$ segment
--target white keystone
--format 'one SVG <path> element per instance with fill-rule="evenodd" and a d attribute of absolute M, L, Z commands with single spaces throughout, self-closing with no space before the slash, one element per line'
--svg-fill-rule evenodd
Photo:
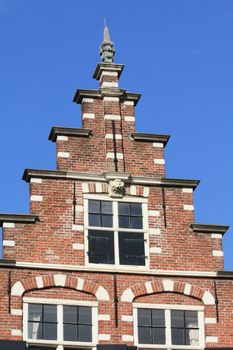
<path fill-rule="evenodd" d="M 36 279 L 37 288 L 43 288 L 44 287 L 43 278 L 40 276 L 38 276 L 34 279 Z"/>
<path fill-rule="evenodd" d="M 56 286 L 59 286 L 64 287 L 66 282 L 66 275 L 59 274 L 55 274 L 57 275 L 54 275 L 54 281 Z"/>
<path fill-rule="evenodd" d="M 163 282 L 163 286 L 165 291 L 173 291 L 174 287 L 174 281 L 169 279 L 164 279 Z"/>
<path fill-rule="evenodd" d="M 78 290 L 83 290 L 84 282 L 85 281 L 81 278 L 78 278 L 78 280 L 76 288 Z"/>
<path fill-rule="evenodd" d="M 21 282 L 19 281 L 17 282 L 16 282 L 13 286 L 11 290 L 11 295 L 14 296 L 22 296 L 25 290 Z"/>
<path fill-rule="evenodd" d="M 104 287 L 100 286 L 99 287 L 96 292 L 95 294 L 98 300 L 108 301 L 109 299 L 109 295 L 107 291 Z"/>
<path fill-rule="evenodd" d="M 192 286 L 190 285 L 192 284 L 187 283 L 185 284 L 184 293 L 186 295 L 190 295 Z"/>
<path fill-rule="evenodd" d="M 210 305 L 214 305 L 215 303 L 215 299 L 212 294 L 208 291 L 205 291 L 204 296 L 203 294 L 202 301 L 205 303 L 203 304 Z"/>
<path fill-rule="evenodd" d="M 148 294 L 154 293 L 153 292 L 153 290 L 152 285 L 150 281 L 146 281 L 148 282 L 145 282 L 145 287 Z"/>
<path fill-rule="evenodd" d="M 121 297 L 121 301 L 124 302 L 132 302 L 132 300 L 133 300 L 135 296 L 133 292 L 129 287 L 128 289 L 126 289 L 123 293 Z"/>

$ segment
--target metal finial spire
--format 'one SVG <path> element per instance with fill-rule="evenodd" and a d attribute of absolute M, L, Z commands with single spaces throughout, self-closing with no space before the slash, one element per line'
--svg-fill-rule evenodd
<path fill-rule="evenodd" d="M 103 41 L 100 48 L 100 52 L 99 53 L 103 63 L 112 63 L 114 59 L 115 51 L 114 43 L 111 41 L 110 37 L 109 30 L 106 23 L 106 19 L 104 17 L 104 30 Z"/>

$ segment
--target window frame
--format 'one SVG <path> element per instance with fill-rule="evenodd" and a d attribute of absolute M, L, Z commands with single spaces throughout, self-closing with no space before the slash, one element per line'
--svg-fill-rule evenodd
<path fill-rule="evenodd" d="M 204 349 L 205 347 L 205 338 L 204 315 L 204 306 L 188 305 L 161 304 L 137 303 L 133 303 L 133 308 L 134 330 L 134 345 L 139 348 L 148 349 L 156 348 L 163 349 L 187 349 L 191 350 Z M 199 346 L 185 345 L 172 345 L 171 322 L 171 310 L 193 311 L 197 311 L 198 318 L 199 336 Z M 165 344 L 143 344 L 139 343 L 138 334 L 138 309 L 143 309 L 149 308 L 147 309 L 161 309 L 165 310 Z"/>
<path fill-rule="evenodd" d="M 51 349 L 62 350 L 67 347 L 83 348 L 87 348 L 91 349 L 95 347 L 98 342 L 98 302 L 92 301 L 81 301 L 61 299 L 45 298 L 23 297 L 23 340 L 27 342 L 31 346 L 52 346 Z M 86 306 L 91 307 L 92 313 L 92 342 L 68 341 L 63 340 L 64 333 L 63 332 L 63 305 L 76 306 Z M 42 304 L 57 305 L 57 340 L 32 339 L 28 338 L 28 304 Z"/>
<path fill-rule="evenodd" d="M 92 267 L 99 267 L 112 270 L 118 269 L 119 270 L 148 270 L 150 265 L 149 246 L 149 238 L 148 215 L 148 199 L 144 198 L 133 198 L 129 197 L 117 198 L 112 198 L 106 195 L 90 194 L 85 194 L 83 198 L 84 200 L 84 235 L 85 257 L 85 266 Z M 88 251 L 88 230 L 96 230 L 110 231 L 114 233 L 114 250 L 115 262 L 114 264 L 92 263 L 89 262 Z M 119 237 L 118 232 L 127 232 L 144 233 L 144 238 L 145 242 L 144 246 L 145 254 L 145 265 L 121 265 L 120 263 L 119 241 Z M 113 205 L 113 226 L 111 227 L 89 226 L 88 221 L 88 200 L 111 201 Z M 118 202 L 135 203 L 142 204 L 142 229 L 120 228 L 118 224 Z"/>

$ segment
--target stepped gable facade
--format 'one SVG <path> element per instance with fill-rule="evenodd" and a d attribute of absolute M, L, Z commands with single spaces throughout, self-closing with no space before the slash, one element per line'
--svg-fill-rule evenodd
<path fill-rule="evenodd" d="M 0 214 L 0 221 L 3 231 L 3 255 L 0 261 L 0 349 L 62 350 L 75 349 L 94 349 L 123 350 L 127 348 L 197 350 L 208 348 L 233 348 L 233 273 L 224 269 L 223 263 L 222 238 L 228 226 L 199 224 L 194 222 L 193 192 L 199 184 L 198 180 L 166 178 L 164 151 L 170 136 L 137 132 L 135 128 L 135 108 L 141 96 L 119 87 L 119 81 L 124 65 L 113 63 L 115 49 L 106 26 L 100 52 L 103 62 L 97 64 L 93 77 L 100 83 L 97 90 L 77 90 L 73 101 L 81 106 L 82 128 L 52 127 L 48 140 L 56 143 L 57 170 L 26 169 L 22 179 L 29 183 L 30 203 L 30 214 Z"/>

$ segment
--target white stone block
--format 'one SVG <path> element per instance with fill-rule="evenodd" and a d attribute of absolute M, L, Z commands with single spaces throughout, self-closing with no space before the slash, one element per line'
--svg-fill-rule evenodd
<path fill-rule="evenodd" d="M 82 101 L 84 103 L 93 103 L 94 101 L 94 99 L 90 98 L 83 98 Z"/>
<path fill-rule="evenodd" d="M 84 211 L 84 207 L 81 205 L 76 205 L 76 212 L 83 212 Z"/>
<path fill-rule="evenodd" d="M 161 235 L 161 230 L 158 228 L 149 228 L 149 234 L 152 235 Z"/>
<path fill-rule="evenodd" d="M 121 320 L 124 322 L 133 322 L 133 316 L 127 315 L 122 315 Z"/>
<path fill-rule="evenodd" d="M 115 134 L 115 139 L 118 140 L 122 140 L 122 135 L 120 134 Z M 113 139 L 113 134 L 106 134 L 105 137 L 105 139 Z"/>
<path fill-rule="evenodd" d="M 223 257 L 224 253 L 223 255 L 223 251 L 219 250 L 213 250 L 213 256 L 218 257 Z"/>
<path fill-rule="evenodd" d="M 154 142 L 153 145 L 153 147 L 158 148 L 164 148 L 164 147 L 163 143 Z"/>
<path fill-rule="evenodd" d="M 31 178 L 30 181 L 30 183 L 34 183 L 41 184 L 42 183 L 42 179 L 40 178 Z"/>
<path fill-rule="evenodd" d="M 151 254 L 161 254 L 162 250 L 160 247 L 151 247 L 149 250 Z"/>
<path fill-rule="evenodd" d="M 122 335 L 122 341 L 127 342 L 133 342 L 134 338 L 132 335 Z"/>
<path fill-rule="evenodd" d="M 206 336 L 206 343 L 218 343 L 218 337 L 214 336 Z"/>
<path fill-rule="evenodd" d="M 184 210 L 187 211 L 194 211 L 194 206 L 192 205 L 188 205 L 184 204 L 183 207 Z"/>
<path fill-rule="evenodd" d="M 111 335 L 109 334 L 99 334 L 99 340 L 106 341 L 110 341 L 111 337 Z"/>
<path fill-rule="evenodd" d="M 123 104 L 127 106 L 134 106 L 134 102 L 132 101 L 124 101 Z"/>
<path fill-rule="evenodd" d="M 102 183 L 95 183 L 96 191 L 96 192 L 101 193 L 102 191 Z"/>
<path fill-rule="evenodd" d="M 95 114 L 93 113 L 83 113 L 83 119 L 95 119 Z"/>
<path fill-rule="evenodd" d="M 15 228 L 15 223 L 8 222 L 4 222 L 3 224 L 3 228 Z"/>
<path fill-rule="evenodd" d="M 108 97 L 106 96 L 102 99 L 106 102 L 119 102 L 119 98 L 117 97 Z"/>
<path fill-rule="evenodd" d="M 75 231 L 79 231 L 83 232 L 84 228 L 84 226 L 82 225 L 77 225 L 73 224 L 72 226 L 72 230 Z"/>
<path fill-rule="evenodd" d="M 114 152 L 107 152 L 106 157 L 106 159 L 114 159 L 115 155 Z M 123 159 L 124 155 L 123 157 L 123 153 L 117 153 L 117 159 Z"/>
<path fill-rule="evenodd" d="M 65 158 L 66 159 L 70 157 L 70 153 L 68 152 L 58 152 L 57 155 L 58 158 Z"/>
<path fill-rule="evenodd" d="M 164 165 L 165 164 L 165 160 L 163 159 L 154 159 L 154 164 L 160 165 Z"/>
<path fill-rule="evenodd" d="M 66 275 L 59 274 L 55 274 L 57 275 L 54 275 L 54 281 L 56 286 L 60 286 L 64 287 L 66 282 Z"/>
<path fill-rule="evenodd" d="M 84 244 L 77 243 L 73 243 L 72 247 L 73 247 L 74 250 L 84 250 Z"/>
<path fill-rule="evenodd" d="M 148 212 L 148 216 L 155 217 L 159 217 L 160 213 L 159 210 L 149 210 Z"/>
<path fill-rule="evenodd" d="M 77 284 L 76 289 L 81 291 L 82 289 L 83 291 L 84 280 L 82 278 L 78 278 L 78 280 Z"/>
<path fill-rule="evenodd" d="M 207 318 L 206 316 L 205 320 L 205 324 L 213 324 L 217 323 L 217 322 L 216 318 Z"/>
<path fill-rule="evenodd" d="M 182 192 L 185 193 L 193 193 L 193 189 L 191 188 L 182 188 Z"/>
<path fill-rule="evenodd" d="M 134 196 L 137 194 L 137 187 L 133 185 L 134 186 L 130 186 L 130 194 Z"/>
<path fill-rule="evenodd" d="M 103 88 L 107 88 L 118 87 L 118 83 L 116 82 L 102 82 L 101 87 Z"/>
<path fill-rule="evenodd" d="M 105 121 L 106 120 L 120 120 L 121 118 L 121 116 L 120 115 L 106 114 L 104 116 Z"/>
<path fill-rule="evenodd" d="M 125 121 L 132 122 L 136 121 L 135 120 L 135 117 L 133 116 L 124 116 Z"/>
<path fill-rule="evenodd" d="M 215 303 L 215 299 L 213 295 L 208 291 L 205 291 L 204 296 L 203 294 L 202 300 L 205 305 L 214 305 Z"/>
<path fill-rule="evenodd" d="M 19 281 L 17 282 L 16 282 L 13 286 L 11 290 L 11 295 L 14 296 L 22 296 L 25 290 L 21 282 Z"/>
<path fill-rule="evenodd" d="M 32 195 L 30 199 L 32 200 L 30 201 L 41 202 L 43 201 L 43 196 L 39 195 Z"/>
<path fill-rule="evenodd" d="M 57 141 L 68 141 L 68 136 L 58 135 L 57 137 Z"/>
<path fill-rule="evenodd" d="M 108 292 L 107 291 L 104 287 L 100 286 L 99 287 L 96 292 L 95 294 L 98 300 L 107 301 L 110 299 L 109 296 Z"/>
<path fill-rule="evenodd" d="M 23 314 L 23 313 L 22 309 L 11 309 L 11 314 L 17 316 L 22 316 Z"/>
<path fill-rule="evenodd" d="M 222 239 L 222 234 L 217 234 L 213 233 L 215 234 L 211 234 L 211 238 Z"/>
<path fill-rule="evenodd" d="M 134 294 L 130 288 L 126 289 L 123 293 L 121 297 L 121 301 L 124 302 L 132 302 L 132 301 L 134 298 L 135 297 Z"/>
<path fill-rule="evenodd" d="M 192 284 L 187 283 L 185 284 L 184 293 L 186 295 L 190 295 L 192 286 L 190 285 Z"/>
<path fill-rule="evenodd" d="M 101 321 L 110 321 L 110 315 L 106 314 L 99 314 L 98 316 L 98 320 Z"/>
<path fill-rule="evenodd" d="M 148 294 L 152 294 L 153 292 L 153 290 L 152 285 L 150 281 L 146 281 L 148 282 L 145 282 L 145 287 Z"/>
<path fill-rule="evenodd" d="M 174 281 L 169 279 L 164 279 L 163 282 L 163 286 L 165 291 L 173 291 L 174 287 Z"/>
<path fill-rule="evenodd" d="M 40 276 L 39 276 L 35 278 L 36 280 L 37 288 L 43 288 L 44 287 L 43 278 Z"/>
<path fill-rule="evenodd" d="M 82 189 L 83 193 L 89 193 L 89 187 L 88 183 L 82 183 Z"/>
<path fill-rule="evenodd" d="M 15 241 L 13 240 L 3 240 L 3 241 L 2 245 L 6 247 L 14 247 L 15 245 Z"/>
<path fill-rule="evenodd" d="M 14 336 L 22 336 L 22 331 L 19 329 L 12 329 L 11 331 L 11 335 Z"/>
<path fill-rule="evenodd" d="M 149 195 L 149 191 L 150 191 L 149 187 L 144 187 L 143 192 L 143 197 L 148 197 Z"/>

